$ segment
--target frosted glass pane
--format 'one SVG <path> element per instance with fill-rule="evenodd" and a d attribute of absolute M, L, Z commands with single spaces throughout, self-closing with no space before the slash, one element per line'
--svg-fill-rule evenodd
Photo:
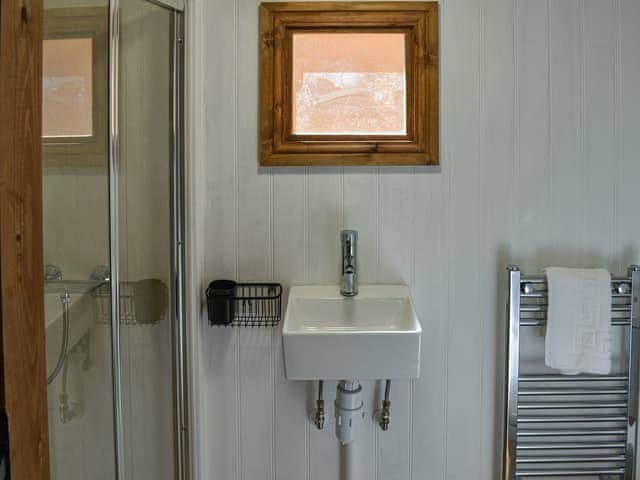
<path fill-rule="evenodd" d="M 293 33 L 293 92 L 292 125 L 294 134 L 311 135 L 406 135 L 405 35 L 401 33 Z"/>
<path fill-rule="evenodd" d="M 68 38 L 66 39 L 48 39 L 43 41 L 43 137 L 76 137 L 89 136 L 93 135 L 92 94 L 92 38 Z"/>

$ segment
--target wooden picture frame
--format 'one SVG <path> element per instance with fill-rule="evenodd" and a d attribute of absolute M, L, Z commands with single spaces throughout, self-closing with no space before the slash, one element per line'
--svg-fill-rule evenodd
<path fill-rule="evenodd" d="M 90 38 L 92 42 L 92 116 L 93 134 L 86 137 L 43 137 L 43 167 L 97 167 L 106 168 L 108 151 L 107 69 L 108 55 L 107 41 L 108 19 L 108 9 L 104 7 L 70 7 L 47 9 L 44 16 L 43 27 L 43 40 L 59 39 Z"/>
<path fill-rule="evenodd" d="M 438 2 L 299 2 L 294 3 L 261 3 L 260 10 L 260 161 L 261 166 L 330 165 L 439 165 L 439 75 Z M 392 32 L 405 34 L 406 135 L 297 135 L 292 130 L 293 90 L 292 66 L 293 32 L 300 33 L 383 33 Z"/>

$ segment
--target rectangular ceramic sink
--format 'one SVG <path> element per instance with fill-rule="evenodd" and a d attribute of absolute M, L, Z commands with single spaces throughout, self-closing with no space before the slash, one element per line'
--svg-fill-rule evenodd
<path fill-rule="evenodd" d="M 338 286 L 297 286 L 291 288 L 283 327 L 283 339 L 287 379 L 296 380 L 387 379 L 419 377 L 421 326 L 415 313 L 408 286 L 403 285 L 361 285 L 357 297 L 342 297 Z"/>

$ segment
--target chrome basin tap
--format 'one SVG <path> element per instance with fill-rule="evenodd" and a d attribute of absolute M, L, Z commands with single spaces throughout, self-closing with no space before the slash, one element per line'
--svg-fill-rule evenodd
<path fill-rule="evenodd" d="M 341 283 L 341 294 L 344 296 L 354 296 L 358 294 L 357 261 L 357 240 L 358 234 L 356 230 L 344 230 L 341 232 L 342 256 Z"/>

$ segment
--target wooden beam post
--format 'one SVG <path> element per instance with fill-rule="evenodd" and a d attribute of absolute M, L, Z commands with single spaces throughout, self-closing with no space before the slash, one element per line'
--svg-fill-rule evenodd
<path fill-rule="evenodd" d="M 8 416 L 11 459 L 11 478 L 21 480 L 43 480 L 49 478 L 49 460 L 47 420 L 46 364 L 44 328 L 41 147 L 42 79 L 42 0 L 0 0 L 0 310 L 2 345 L 2 379 L 4 394 L 3 406 Z"/>

